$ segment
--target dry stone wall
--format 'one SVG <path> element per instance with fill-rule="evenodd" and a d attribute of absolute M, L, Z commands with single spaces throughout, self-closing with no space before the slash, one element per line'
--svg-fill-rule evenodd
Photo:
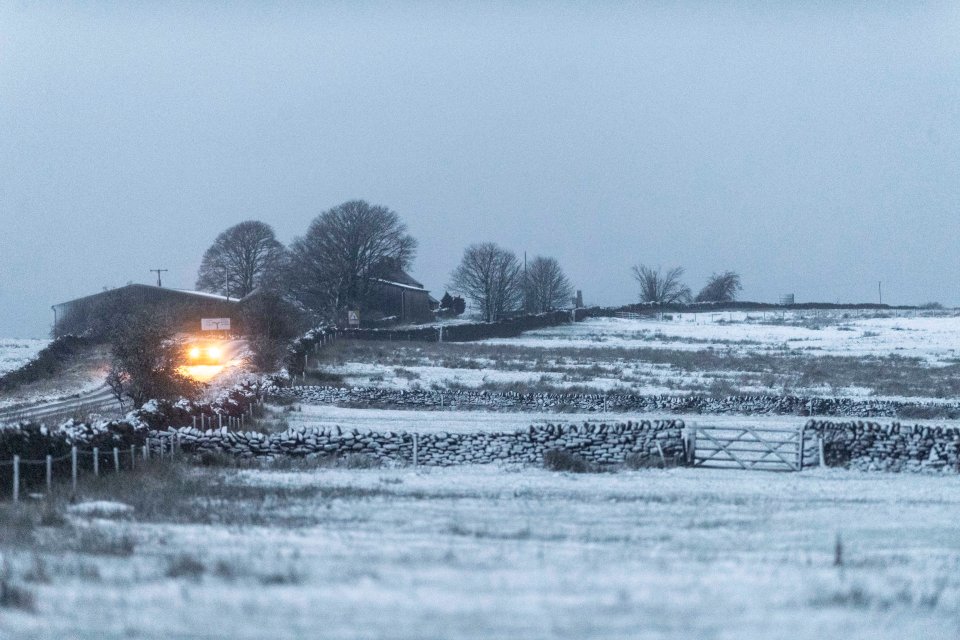
<path fill-rule="evenodd" d="M 865 399 L 837 398 L 811 398 L 763 395 L 726 397 L 616 394 L 567 394 L 547 393 L 525 394 L 507 392 L 414 390 L 408 391 L 372 387 L 355 388 L 295 386 L 271 390 L 272 396 L 309 404 L 430 410 L 449 409 L 499 411 L 554 411 L 699 414 L 712 415 L 738 414 L 749 415 L 845 416 L 865 418 L 874 417 L 889 417 L 960 418 L 960 403 L 918 403 Z"/>
<path fill-rule="evenodd" d="M 681 460 L 683 453 L 682 420 L 655 420 L 614 424 L 540 425 L 511 432 L 446 433 L 364 432 L 335 428 L 298 428 L 277 434 L 241 433 L 222 429 L 202 431 L 188 427 L 173 430 L 184 452 L 221 452 L 244 458 L 295 456 L 312 456 L 337 457 L 353 454 L 369 456 L 383 462 L 413 464 L 415 447 L 418 464 L 437 466 L 501 462 L 514 463 L 541 463 L 547 450 L 562 449 L 575 453 L 587 460 L 601 465 L 622 463 L 627 456 L 663 457 L 670 461 Z"/>
<path fill-rule="evenodd" d="M 960 472 L 960 430 L 956 427 L 890 424 L 883 424 L 867 421 L 842 422 L 811 420 L 806 426 L 823 439 L 825 465 L 876 471 L 937 471 Z"/>

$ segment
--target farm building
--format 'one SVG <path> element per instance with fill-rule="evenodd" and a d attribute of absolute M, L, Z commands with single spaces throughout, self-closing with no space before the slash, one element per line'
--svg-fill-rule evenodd
<path fill-rule="evenodd" d="M 371 320 L 378 320 L 393 318 L 400 322 L 425 322 L 433 319 L 433 311 L 440 305 L 421 284 L 401 269 L 396 269 L 383 278 L 374 278 L 375 286 L 369 301 L 367 314 Z"/>
<path fill-rule="evenodd" d="M 201 318 L 231 318 L 231 329 L 238 330 L 239 301 L 215 294 L 166 288 L 141 284 L 129 284 L 124 286 L 58 304 L 52 306 L 54 314 L 54 337 L 69 334 L 102 337 L 117 318 L 142 311 L 172 316 L 181 330 L 193 332 L 201 330 Z"/>

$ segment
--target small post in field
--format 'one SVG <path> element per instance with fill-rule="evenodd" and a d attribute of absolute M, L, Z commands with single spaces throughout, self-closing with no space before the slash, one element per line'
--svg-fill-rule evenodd
<path fill-rule="evenodd" d="M 120 465 L 119 448 L 115 447 L 113 449 L 113 458 L 115 470 L 115 474 L 120 472 Z"/>
<path fill-rule="evenodd" d="M 77 447 L 72 445 L 71 450 L 71 473 L 72 491 L 75 495 L 77 488 L 78 465 L 77 454 Z"/>
<path fill-rule="evenodd" d="M 818 446 L 819 466 L 824 469 L 827 466 L 826 463 L 824 451 L 824 441 L 822 437 L 818 437 Z"/>
<path fill-rule="evenodd" d="M 52 455 L 47 454 L 46 459 L 46 465 L 45 469 L 46 473 L 46 484 L 48 495 L 52 490 Z"/>
<path fill-rule="evenodd" d="M 416 467 L 418 466 L 418 436 L 417 432 L 412 434 L 413 440 L 413 466 Z"/>
<path fill-rule="evenodd" d="M 20 463 L 20 459 L 19 455 L 13 455 L 13 477 L 12 498 L 14 503 L 19 502 L 19 494 L 20 474 L 19 469 Z"/>
<path fill-rule="evenodd" d="M 224 414 L 220 413 L 218 415 L 218 424 L 219 428 L 222 428 L 223 426 L 223 415 Z"/>
<path fill-rule="evenodd" d="M 136 445 L 130 445 L 130 449 L 131 463 L 130 467 L 132 471 L 135 467 L 136 451 Z"/>
<path fill-rule="evenodd" d="M 94 446 L 93 451 L 93 471 L 95 476 L 99 476 L 99 448 Z"/>
<path fill-rule="evenodd" d="M 801 426 L 799 429 L 798 448 L 798 457 L 797 461 L 798 465 L 798 471 L 802 471 L 804 464 L 805 442 L 805 426 Z"/>
<path fill-rule="evenodd" d="M 193 416 L 192 419 L 192 426 L 195 430 L 197 426 L 197 423 L 196 416 Z"/>
<path fill-rule="evenodd" d="M 150 460 L 149 459 L 149 440 L 147 440 L 147 444 L 143 445 L 142 452 L 143 450 L 143 457 L 144 461 Z"/>

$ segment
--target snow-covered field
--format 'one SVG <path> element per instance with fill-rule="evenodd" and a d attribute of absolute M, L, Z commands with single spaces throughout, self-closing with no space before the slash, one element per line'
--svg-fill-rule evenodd
<path fill-rule="evenodd" d="M 958 638 L 960 627 L 960 478 L 825 471 L 784 474 L 679 469 L 578 476 L 527 468 L 459 467 L 416 471 L 411 469 L 276 471 L 199 471 L 186 506 L 173 502 L 165 512 L 161 485 L 130 495 L 137 510 L 131 519 L 105 520 L 74 514 L 66 527 L 38 530 L 39 544 L 6 552 L 7 577 L 35 594 L 35 614 L 6 608 L 0 616 L 0 636 L 14 638 L 223 638 L 463 638 L 846 639 Z M 841 565 L 834 566 L 839 537 Z"/>
<path fill-rule="evenodd" d="M 49 344 L 50 340 L 34 339 L 16 339 L 2 338 L 0 341 L 0 375 L 21 367 L 35 357 L 37 353 Z"/>
<path fill-rule="evenodd" d="M 709 393 L 719 395 L 764 393 L 830 396 L 930 399 L 950 399 L 960 395 L 960 314 L 948 312 L 895 316 L 859 315 L 853 312 L 761 314 L 757 313 L 688 314 L 642 319 L 600 318 L 526 333 L 516 338 L 487 340 L 479 343 L 338 343 L 317 364 L 324 373 L 349 385 L 400 388 L 612 392 L 651 394 Z"/>
<path fill-rule="evenodd" d="M 817 355 L 850 356 L 881 356 L 894 355 L 920 358 L 934 365 L 955 362 L 960 358 L 960 314 L 945 314 L 934 316 L 861 317 L 854 313 L 824 312 L 822 316 L 813 316 L 809 313 L 779 316 L 740 312 L 708 314 L 677 314 L 667 319 L 637 319 L 603 318 L 590 319 L 572 326 L 561 326 L 528 332 L 516 338 L 485 340 L 485 344 L 510 345 L 544 348 L 657 348 L 699 351 L 724 349 L 746 353 L 789 352 Z"/>

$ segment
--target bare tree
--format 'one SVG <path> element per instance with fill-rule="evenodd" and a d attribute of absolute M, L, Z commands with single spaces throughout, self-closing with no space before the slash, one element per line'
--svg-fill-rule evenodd
<path fill-rule="evenodd" d="M 690 289 L 680 281 L 685 271 L 682 267 L 676 267 L 663 273 L 660 267 L 654 269 L 638 263 L 632 270 L 635 278 L 640 284 L 640 302 L 665 304 L 688 303 L 691 297 Z"/>
<path fill-rule="evenodd" d="M 172 323 L 154 314 L 141 313 L 127 317 L 116 328 L 111 340 L 111 368 L 106 381 L 122 406 L 124 398 L 129 399 L 135 408 L 140 408 L 148 399 L 176 400 L 182 397 L 195 398 L 199 393 L 200 385 L 180 372 L 179 367 L 182 360 L 183 344 L 176 339 Z"/>
<path fill-rule="evenodd" d="M 526 272 L 525 289 L 526 310 L 536 313 L 546 312 L 559 308 L 569 306 L 573 291 L 572 286 L 555 258 L 537 256 L 529 265 Z"/>
<path fill-rule="evenodd" d="M 450 288 L 460 291 L 473 301 L 480 310 L 485 321 L 494 321 L 519 308 L 523 301 L 523 276 L 522 265 L 514 253 L 490 242 L 472 245 L 466 249 L 460 265 L 452 272 Z"/>
<path fill-rule="evenodd" d="M 338 317 L 341 312 L 350 308 L 363 308 L 375 290 L 375 279 L 387 277 L 396 270 L 408 268 L 414 258 L 417 241 L 407 233 L 407 228 L 396 213 L 385 207 L 358 200 L 344 203 L 321 214 L 313 220 L 304 236 L 297 239 L 291 244 L 289 274 L 291 288 L 296 296 L 306 307 L 331 319 Z"/>
<path fill-rule="evenodd" d="M 198 274 L 196 289 L 241 298 L 277 275 L 284 262 L 286 250 L 276 238 L 273 229 L 261 221 L 244 221 L 220 233 L 205 253 Z"/>
<path fill-rule="evenodd" d="M 718 274 L 712 274 L 707 283 L 695 298 L 696 302 L 731 302 L 735 300 L 740 290 L 742 289 L 740 275 L 732 271 L 728 271 Z"/>

